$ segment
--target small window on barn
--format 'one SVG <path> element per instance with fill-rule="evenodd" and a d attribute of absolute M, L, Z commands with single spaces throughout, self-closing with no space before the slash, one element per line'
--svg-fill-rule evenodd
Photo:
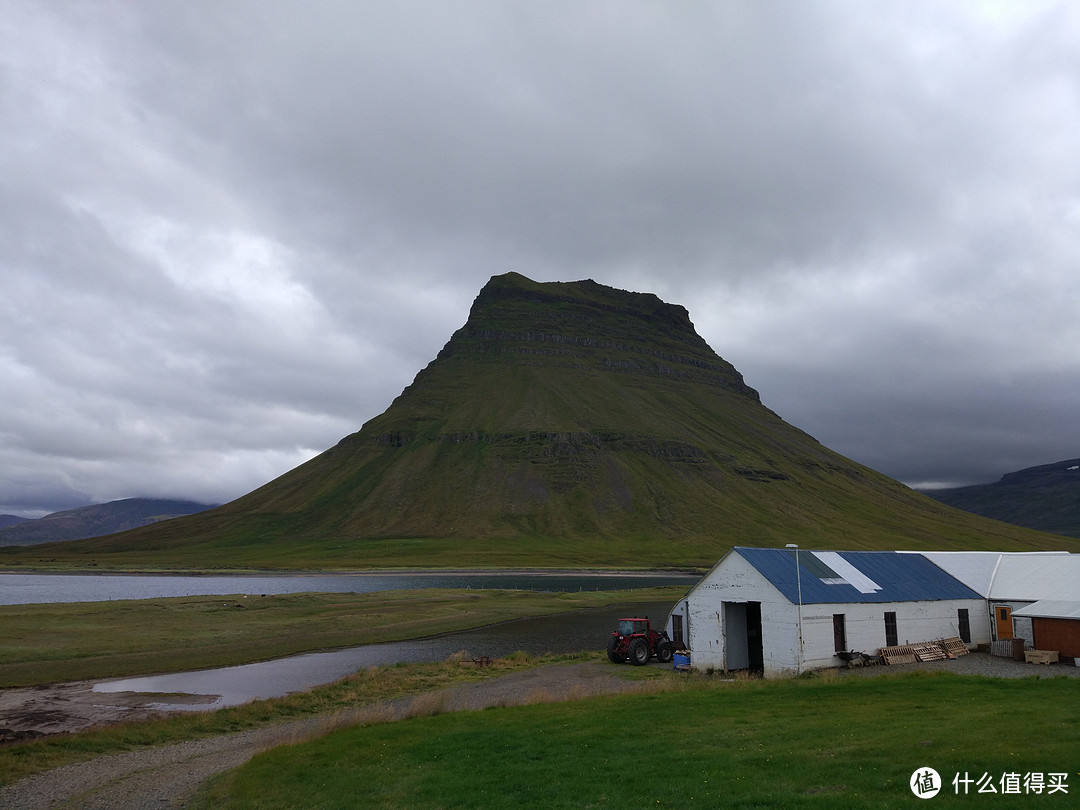
<path fill-rule="evenodd" d="M 971 643 L 971 636 L 970 629 L 969 614 L 967 609 L 958 609 L 958 633 L 962 641 L 969 644 Z"/>
<path fill-rule="evenodd" d="M 834 651 L 839 652 L 847 650 L 845 618 L 845 614 L 833 614 Z"/>
<path fill-rule="evenodd" d="M 885 612 L 884 615 L 886 646 L 890 647 L 898 645 L 898 640 L 896 616 L 896 612 Z"/>

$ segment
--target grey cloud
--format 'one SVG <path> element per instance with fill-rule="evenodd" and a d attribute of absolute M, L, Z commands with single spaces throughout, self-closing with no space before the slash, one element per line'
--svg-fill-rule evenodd
<path fill-rule="evenodd" d="M 1071 4 L 849 3 L 586 4 L 259 2 L 145 4 L 120 0 L 60 7 L 12 0 L 0 41 L 0 262 L 6 291 L 0 306 L 0 371 L 10 390 L 0 407 L 0 511 L 46 509 L 66 498 L 148 494 L 225 500 L 282 472 L 379 413 L 464 321 L 472 298 L 490 275 L 515 270 L 540 280 L 594 279 L 684 303 L 704 337 L 761 391 L 767 404 L 835 449 L 906 481 L 973 481 L 1076 453 L 1070 415 L 1077 411 L 1080 193 L 1080 14 Z"/>

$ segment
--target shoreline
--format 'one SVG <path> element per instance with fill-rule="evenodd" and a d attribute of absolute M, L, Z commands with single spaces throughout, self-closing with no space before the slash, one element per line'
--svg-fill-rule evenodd
<path fill-rule="evenodd" d="M 181 694 L 94 691 L 94 685 L 115 679 L 96 679 L 26 687 L 0 688 L 0 746 L 16 744 L 60 734 L 69 734 L 127 722 L 139 722 L 169 717 L 176 713 L 166 708 L 153 708 L 171 703 L 188 704 L 213 701 L 215 696 Z"/>
<path fill-rule="evenodd" d="M 97 569 L 76 568 L 70 569 L 11 568 L 0 565 L 0 574 L 98 576 L 172 576 L 203 577 L 226 576 L 232 577 L 373 576 L 420 576 L 441 575 L 464 576 L 578 576 L 617 577 L 702 576 L 706 570 L 689 568 L 667 569 L 553 568 L 411 568 L 319 569 Z"/>

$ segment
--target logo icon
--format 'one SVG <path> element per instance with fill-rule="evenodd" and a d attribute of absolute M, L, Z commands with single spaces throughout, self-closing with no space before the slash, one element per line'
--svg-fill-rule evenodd
<path fill-rule="evenodd" d="M 922 767 L 917 769 L 912 773 L 909 784 L 914 795 L 921 799 L 928 799 L 937 795 L 942 786 L 941 778 L 937 771 L 928 767 Z"/>

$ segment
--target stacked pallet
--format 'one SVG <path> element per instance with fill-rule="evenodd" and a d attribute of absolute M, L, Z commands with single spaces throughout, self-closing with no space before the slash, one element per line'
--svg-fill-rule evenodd
<path fill-rule="evenodd" d="M 879 654 L 883 662 L 888 665 L 942 660 L 968 654 L 969 650 L 962 640 L 957 637 L 932 642 L 884 647 L 879 650 Z"/>
<path fill-rule="evenodd" d="M 915 654 L 917 661 L 924 662 L 939 660 L 944 660 L 948 657 L 944 650 L 936 643 L 932 642 L 911 645 Z"/>

